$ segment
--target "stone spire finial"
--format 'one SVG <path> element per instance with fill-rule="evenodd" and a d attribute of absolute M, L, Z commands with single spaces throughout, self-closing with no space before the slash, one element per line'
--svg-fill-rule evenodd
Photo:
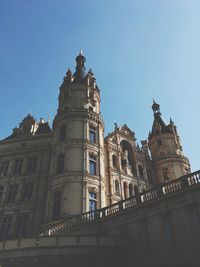
<path fill-rule="evenodd" d="M 86 59 L 83 55 L 83 53 L 81 49 L 80 52 L 78 56 L 76 58 L 76 70 L 74 74 L 75 77 L 79 79 L 84 78 L 85 76 L 85 68 L 84 64 L 86 60 Z"/>
<path fill-rule="evenodd" d="M 157 103 L 156 102 L 154 98 L 153 99 L 153 103 L 152 107 L 154 114 L 161 114 L 160 111 L 160 105 Z"/>

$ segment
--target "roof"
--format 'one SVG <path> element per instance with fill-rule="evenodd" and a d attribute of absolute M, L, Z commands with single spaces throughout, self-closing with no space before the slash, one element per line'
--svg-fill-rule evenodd
<path fill-rule="evenodd" d="M 52 132 L 50 127 L 48 123 L 46 122 L 44 123 L 40 123 L 38 128 L 35 133 L 35 135 L 45 134 L 50 133 Z"/>

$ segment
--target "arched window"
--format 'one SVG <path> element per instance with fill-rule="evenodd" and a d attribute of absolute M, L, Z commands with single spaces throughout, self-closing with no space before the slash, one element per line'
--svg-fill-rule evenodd
<path fill-rule="evenodd" d="M 11 184 L 8 191 L 7 196 L 7 203 L 13 203 L 15 202 L 18 190 L 18 184 Z"/>
<path fill-rule="evenodd" d="M 120 195 L 119 181 L 117 180 L 115 180 L 115 193 L 116 195 Z"/>
<path fill-rule="evenodd" d="M 64 161 L 65 157 L 64 154 L 59 154 L 57 157 L 57 169 L 56 173 L 59 174 L 63 173 L 64 171 Z"/>
<path fill-rule="evenodd" d="M 32 199 L 33 189 L 33 183 L 29 182 L 30 183 L 26 183 L 24 186 L 22 194 L 22 201 L 24 202 L 28 202 Z"/>
<path fill-rule="evenodd" d="M 128 191 L 127 193 L 128 189 L 127 182 L 123 182 L 124 198 L 127 198 L 128 196 Z"/>
<path fill-rule="evenodd" d="M 62 125 L 59 130 L 59 142 L 61 142 L 65 141 L 66 137 L 66 126 L 64 125 Z"/>
<path fill-rule="evenodd" d="M 116 168 L 117 166 L 117 156 L 116 155 L 112 155 L 112 164 L 113 168 Z"/>
<path fill-rule="evenodd" d="M 129 184 L 129 197 L 132 197 L 133 195 L 133 185 L 131 184 Z"/>
<path fill-rule="evenodd" d="M 60 217 L 61 199 L 61 192 L 55 192 L 53 198 L 53 210 L 52 219 L 54 220 L 58 220 Z"/>
<path fill-rule="evenodd" d="M 144 179 L 144 175 L 143 168 L 140 164 L 138 167 L 139 173 L 139 177 L 142 179 Z"/>
<path fill-rule="evenodd" d="M 138 188 L 135 184 L 134 189 L 135 196 L 137 193 L 138 195 L 139 190 L 138 192 Z"/>

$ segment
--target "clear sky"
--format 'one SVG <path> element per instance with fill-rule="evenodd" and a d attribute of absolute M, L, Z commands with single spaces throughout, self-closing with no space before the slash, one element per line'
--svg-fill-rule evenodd
<path fill-rule="evenodd" d="M 86 60 L 86 68 L 92 68 L 101 91 L 102 102 L 101 106 L 107 132 L 112 132 L 114 119 L 120 125 L 126 123 L 131 129 L 135 131 L 138 142 L 147 138 L 153 119 L 151 107 L 153 96 L 160 103 L 163 116 L 167 122 L 171 117 L 177 126 L 182 142 L 185 153 L 190 159 L 193 170 L 200 169 L 199 157 L 200 143 L 199 137 L 200 129 L 200 102 L 200 0 L 195 0 L 53 0 L 12 0 L 14 1 L 0 0 L 0 96 L 1 100 L 0 109 L 0 139 L 8 136 L 11 132 L 29 112 L 38 119 L 42 117 L 47 118 L 49 113 L 52 121 L 57 109 L 59 87 L 68 67 L 74 70 L 76 56 L 82 47 Z"/>

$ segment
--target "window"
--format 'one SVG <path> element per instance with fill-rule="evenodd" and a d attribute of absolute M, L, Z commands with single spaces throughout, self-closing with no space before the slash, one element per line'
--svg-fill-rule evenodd
<path fill-rule="evenodd" d="M 164 168 L 162 171 L 164 180 L 165 182 L 169 181 L 169 173 L 168 168 Z"/>
<path fill-rule="evenodd" d="M 159 147 L 163 145 L 162 141 L 163 140 L 159 139 L 157 140 L 157 144 Z"/>
<path fill-rule="evenodd" d="M 124 198 L 126 199 L 128 196 L 128 195 L 127 188 L 128 190 L 127 183 L 126 182 L 123 182 Z"/>
<path fill-rule="evenodd" d="M 151 170 L 147 169 L 147 174 L 148 182 L 152 184 L 153 183 L 153 179 Z"/>
<path fill-rule="evenodd" d="M 90 143 L 96 143 L 96 129 L 92 127 L 90 127 L 89 132 L 89 139 Z"/>
<path fill-rule="evenodd" d="M 22 194 L 22 200 L 23 202 L 27 202 L 31 201 L 33 192 L 33 183 L 26 183 L 24 186 Z"/>
<path fill-rule="evenodd" d="M 90 155 L 89 158 L 89 171 L 91 175 L 96 175 L 96 156 L 94 155 Z"/>
<path fill-rule="evenodd" d="M 115 193 L 116 195 L 120 195 L 119 181 L 117 180 L 115 180 Z"/>
<path fill-rule="evenodd" d="M 117 166 L 117 156 L 116 155 L 112 155 L 112 162 L 113 168 L 116 168 Z"/>
<path fill-rule="evenodd" d="M 3 199 L 4 188 L 5 187 L 1 185 L 0 188 L 0 203 L 1 203 Z"/>
<path fill-rule="evenodd" d="M 16 184 L 11 184 L 8 191 L 7 196 L 7 203 L 13 203 L 15 202 L 18 190 L 18 185 Z"/>
<path fill-rule="evenodd" d="M 97 194 L 93 192 L 89 192 L 89 210 L 92 211 L 97 209 Z"/>
<path fill-rule="evenodd" d="M 11 216 L 7 216 L 3 218 L 2 226 L 1 231 L 1 239 L 8 239 L 10 237 L 10 233 L 12 221 L 12 217 Z"/>
<path fill-rule="evenodd" d="M 36 171 L 37 161 L 37 157 L 31 157 L 28 162 L 27 170 L 27 174 L 34 174 Z"/>
<path fill-rule="evenodd" d="M 129 197 L 132 197 L 133 195 L 133 185 L 131 184 L 129 184 Z"/>
<path fill-rule="evenodd" d="M 18 175 L 21 174 L 23 162 L 23 159 L 18 159 L 15 161 L 13 173 L 14 175 Z"/>
<path fill-rule="evenodd" d="M 59 134 L 59 142 L 62 142 L 66 140 L 66 126 L 64 125 L 60 127 Z"/>
<path fill-rule="evenodd" d="M 64 154 L 59 154 L 57 158 L 57 172 L 55 173 L 60 174 L 64 172 L 64 161 L 65 157 Z"/>
<path fill-rule="evenodd" d="M 28 214 L 22 214 L 24 215 L 20 215 L 17 222 L 16 234 L 18 238 L 25 237 L 27 236 L 28 224 Z"/>
<path fill-rule="evenodd" d="M 138 187 L 135 185 L 134 187 L 134 191 L 135 195 L 139 193 Z"/>
<path fill-rule="evenodd" d="M 53 210 L 52 219 L 54 220 L 58 220 L 60 218 L 60 214 L 61 198 L 61 192 L 56 192 L 54 193 L 53 202 Z"/>
<path fill-rule="evenodd" d="M 144 179 L 144 175 L 143 168 L 140 164 L 138 167 L 139 173 L 139 177 L 142 179 Z"/>
<path fill-rule="evenodd" d="M 6 176 L 8 172 L 9 165 L 9 161 L 3 161 L 1 164 L 0 172 L 0 176 Z"/>

